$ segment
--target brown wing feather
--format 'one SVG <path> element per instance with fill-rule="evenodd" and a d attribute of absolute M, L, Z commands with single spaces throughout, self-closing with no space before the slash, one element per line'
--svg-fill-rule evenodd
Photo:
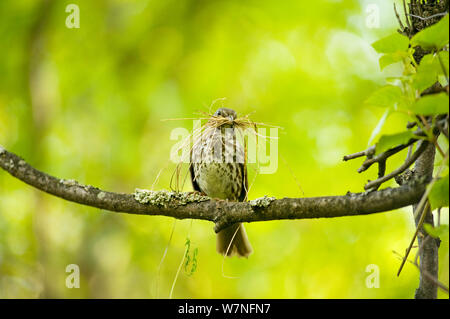
<path fill-rule="evenodd" d="M 190 157 L 190 164 L 189 168 L 190 172 L 191 180 L 194 191 L 202 192 L 198 184 L 195 179 L 194 166 L 194 164 L 192 160 L 192 152 L 191 150 Z"/>
<path fill-rule="evenodd" d="M 239 166 L 242 172 L 243 179 L 242 180 L 243 185 L 240 196 L 239 197 L 239 201 L 245 201 L 247 195 L 248 189 L 248 181 L 247 172 L 246 163 L 242 164 L 242 162 Z"/>

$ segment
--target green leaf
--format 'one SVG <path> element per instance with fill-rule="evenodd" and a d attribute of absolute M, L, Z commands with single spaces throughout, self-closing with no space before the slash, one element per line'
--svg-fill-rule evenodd
<path fill-rule="evenodd" d="M 409 41 L 407 37 L 397 32 L 393 34 L 383 38 L 373 43 L 372 46 L 377 52 L 382 53 L 392 53 L 400 51 L 405 51 L 408 49 Z"/>
<path fill-rule="evenodd" d="M 418 45 L 427 50 L 434 49 L 439 50 L 446 45 L 449 41 L 449 15 L 447 14 L 437 23 L 420 31 L 411 39 L 411 43 L 412 47 L 418 46 Z"/>
<path fill-rule="evenodd" d="M 435 227 L 434 228 L 431 224 L 425 223 L 424 226 L 425 231 L 430 235 L 435 238 L 443 237 L 444 236 L 448 234 L 449 230 L 449 225 L 445 225 L 445 224 Z"/>
<path fill-rule="evenodd" d="M 435 84 L 438 80 L 439 75 L 444 74 L 440 63 L 438 57 L 433 54 L 428 54 L 423 57 L 419 66 L 418 66 L 416 74 L 413 77 L 413 81 L 412 83 L 414 87 L 421 92 Z"/>
<path fill-rule="evenodd" d="M 415 114 L 426 115 L 433 115 L 444 114 L 449 112 L 449 96 L 445 93 L 440 93 L 438 94 L 426 95 L 415 102 L 409 109 L 411 111 Z"/>
<path fill-rule="evenodd" d="M 379 154 L 384 152 L 394 147 L 402 144 L 406 144 L 409 140 L 415 137 L 415 136 L 412 131 L 407 131 L 399 133 L 390 135 L 382 135 L 376 145 L 376 154 Z"/>
<path fill-rule="evenodd" d="M 449 176 L 447 173 L 447 175 L 440 179 L 435 182 L 430 192 L 428 197 L 431 207 L 432 211 L 433 210 L 440 207 L 448 207 L 449 205 Z"/>
<path fill-rule="evenodd" d="M 379 60 L 380 70 L 382 70 L 387 66 L 397 62 L 401 61 L 408 56 L 406 52 L 402 51 L 401 52 L 389 53 L 382 56 L 381 56 Z"/>
<path fill-rule="evenodd" d="M 402 91 L 399 87 L 391 85 L 387 85 L 377 90 L 370 95 L 364 102 L 365 106 L 374 107 L 372 106 L 387 108 L 395 110 L 400 107 L 404 107 L 406 103 Z"/>
<path fill-rule="evenodd" d="M 449 52 L 447 51 L 441 51 L 438 53 L 441 61 L 444 67 L 445 72 L 448 76 L 449 72 Z M 442 66 L 441 67 L 442 69 Z"/>

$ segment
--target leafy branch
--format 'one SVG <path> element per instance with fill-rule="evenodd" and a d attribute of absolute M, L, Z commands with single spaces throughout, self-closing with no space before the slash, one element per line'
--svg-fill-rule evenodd
<path fill-rule="evenodd" d="M 373 92 L 364 103 L 368 107 L 383 107 L 386 111 L 371 136 L 376 136 L 391 114 L 400 112 L 407 115 L 410 119 L 404 131 L 388 135 L 384 134 L 379 138 L 377 143 L 366 150 L 345 156 L 344 161 L 362 157 L 366 158 L 358 170 L 359 174 L 378 162 L 378 179 L 369 182 L 363 187 L 369 191 L 375 191 L 382 185 L 393 178 L 401 185 L 412 179 L 421 179 L 430 183 L 417 205 L 414 205 L 414 214 L 417 228 L 402 260 L 398 274 L 399 275 L 417 237 L 421 256 L 420 268 L 421 272 L 420 285 L 415 297 L 426 298 L 435 298 L 437 285 L 437 251 L 439 240 L 431 241 L 423 226 L 426 221 L 432 223 L 431 211 L 449 205 L 448 183 L 449 89 L 448 75 L 449 71 L 449 16 L 447 11 L 425 17 L 421 15 L 429 11 L 421 10 L 429 6 L 446 5 L 413 1 L 409 3 L 409 13 L 405 1 L 403 1 L 406 26 L 405 28 L 395 7 L 394 10 L 401 28 L 398 32 L 376 41 L 372 46 L 381 55 L 379 62 L 381 70 L 395 62 L 403 65 L 403 73 L 399 76 L 387 79 L 387 85 Z M 386 162 L 390 157 L 407 148 L 409 149 L 404 163 L 386 175 Z M 435 150 L 439 152 L 443 159 L 439 169 L 433 178 L 433 166 Z M 437 138 L 441 135 L 445 137 L 446 149 L 442 147 Z M 416 171 L 408 169 L 415 163 Z M 424 244 L 431 245 L 432 249 L 424 248 Z M 414 146 L 417 150 L 413 153 Z"/>

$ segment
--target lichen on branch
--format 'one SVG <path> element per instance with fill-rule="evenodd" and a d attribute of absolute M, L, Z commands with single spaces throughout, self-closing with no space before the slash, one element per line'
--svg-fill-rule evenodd
<path fill-rule="evenodd" d="M 148 204 L 165 207 L 173 206 L 186 205 L 190 203 L 197 203 L 210 200 L 209 196 L 204 196 L 197 192 L 178 192 L 163 190 L 159 191 L 155 191 L 137 188 L 133 194 L 135 200 L 142 204 Z"/>
<path fill-rule="evenodd" d="M 138 189 L 132 194 L 128 194 L 105 191 L 90 185 L 84 185 L 74 180 L 57 178 L 36 169 L 27 163 L 20 157 L 0 147 L 0 167 L 13 176 L 35 188 L 60 198 L 81 204 L 115 212 L 145 215 L 154 215 L 165 216 L 180 219 L 196 219 L 207 220 L 215 223 L 215 232 L 219 231 L 234 223 L 292 219 L 331 218 L 343 216 L 351 216 L 371 214 L 389 211 L 414 204 L 418 202 L 426 187 L 424 182 L 414 180 L 397 188 L 388 188 L 378 191 L 359 193 L 349 195 L 296 198 L 285 198 L 277 199 L 267 196 L 247 202 L 240 202 L 212 199 L 197 192 L 178 193 L 164 190 L 156 191 Z"/>

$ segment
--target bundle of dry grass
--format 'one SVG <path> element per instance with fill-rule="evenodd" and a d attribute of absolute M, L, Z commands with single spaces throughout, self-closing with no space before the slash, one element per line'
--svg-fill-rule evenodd
<path fill-rule="evenodd" d="M 188 147 L 189 147 L 189 154 L 196 145 L 202 141 L 202 138 L 216 131 L 217 128 L 224 127 L 233 127 L 241 139 L 245 152 L 244 160 L 246 165 L 247 157 L 247 142 L 244 136 L 249 133 L 255 135 L 257 145 L 258 143 L 258 138 L 263 138 L 264 141 L 268 138 L 277 138 L 258 133 L 258 128 L 262 127 L 277 128 L 281 128 L 281 127 L 260 122 L 255 122 L 250 119 L 250 114 L 252 113 L 237 118 L 233 120 L 227 117 L 217 116 L 210 112 L 211 113 L 202 112 L 198 118 L 188 118 L 166 119 L 169 120 L 187 120 L 200 121 L 201 125 L 193 130 L 183 141 L 180 146 L 176 151 L 179 152 Z M 181 191 L 188 175 L 187 171 L 181 183 L 182 167 L 183 161 L 181 157 L 180 161 L 177 165 L 170 182 L 170 188 L 177 191 Z M 222 101 L 225 99 L 218 99 L 212 103 L 211 108 L 215 105 L 217 101 Z M 193 164 L 189 162 L 189 167 Z"/>

